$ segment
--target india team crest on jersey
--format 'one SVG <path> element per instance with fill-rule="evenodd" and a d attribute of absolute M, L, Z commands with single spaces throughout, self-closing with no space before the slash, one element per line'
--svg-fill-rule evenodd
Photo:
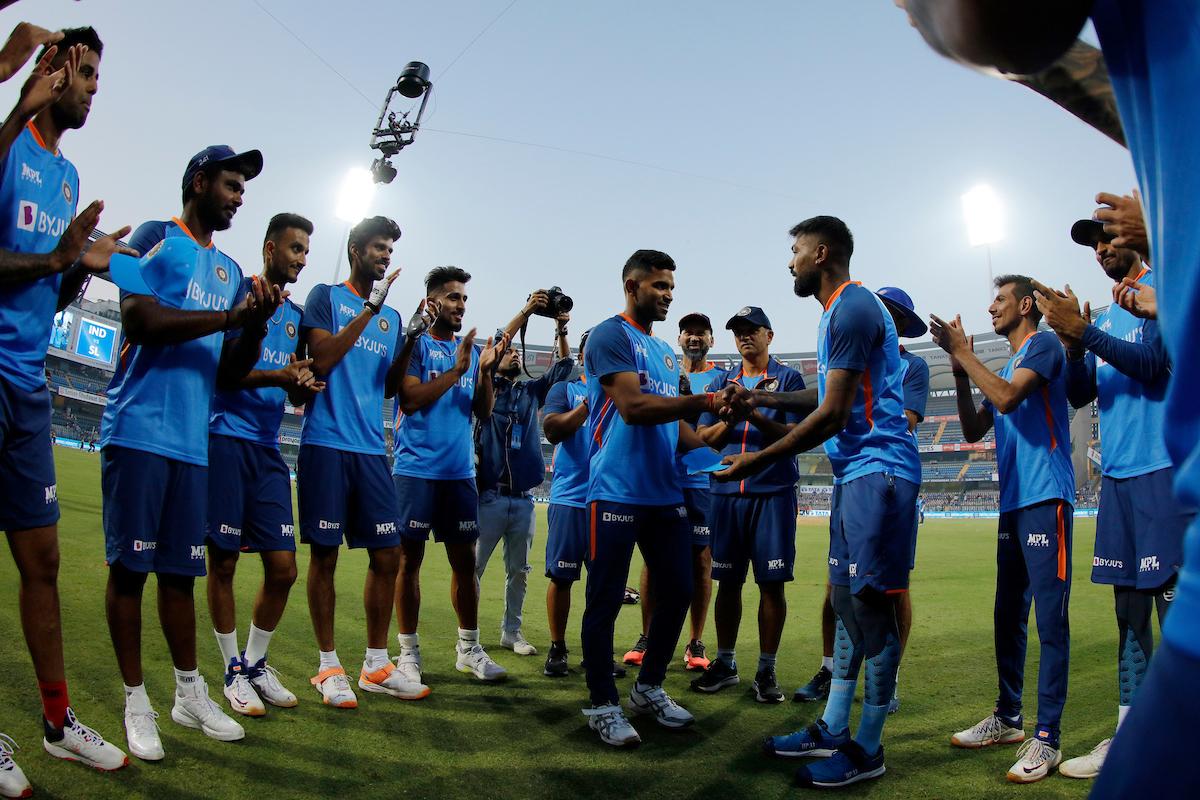
<path fill-rule="evenodd" d="M 764 378 L 756 388 L 761 391 L 768 392 L 773 392 L 778 390 L 779 385 L 779 381 L 778 377 L 772 377 L 768 378 Z"/>
<path fill-rule="evenodd" d="M 387 319 L 381 316 L 378 320 L 378 325 L 381 331 L 385 333 L 389 331 L 390 325 Z"/>
<path fill-rule="evenodd" d="M 285 324 L 285 331 L 288 338 L 296 338 L 296 325 L 290 321 Z"/>
<path fill-rule="evenodd" d="M 668 354 L 664 356 L 664 363 L 668 370 L 675 370 L 675 361 L 672 355 Z"/>
<path fill-rule="evenodd" d="M 73 195 L 72 190 L 68 182 L 64 181 L 62 184 L 62 191 L 64 198 L 68 203 L 72 203 Z"/>
<path fill-rule="evenodd" d="M 221 282 L 226 283 L 228 282 L 229 275 L 227 270 L 223 267 L 218 265 L 215 269 L 216 275 Z"/>

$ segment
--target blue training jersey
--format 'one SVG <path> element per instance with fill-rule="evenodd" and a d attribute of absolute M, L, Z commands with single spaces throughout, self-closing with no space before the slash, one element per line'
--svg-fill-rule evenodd
<path fill-rule="evenodd" d="M 1194 168 L 1196 136 L 1200 129 L 1200 103 L 1196 103 L 1196 76 L 1200 73 L 1200 5 L 1192 0 L 1095 0 L 1091 12 L 1121 116 L 1122 125 L 1138 178 L 1148 221 L 1147 230 L 1158 280 L 1159 313 L 1167 349 L 1176 368 L 1167 396 L 1166 416 L 1171 425 L 1167 449 L 1176 468 L 1176 493 L 1186 506 L 1200 508 L 1200 373 L 1194 367 L 1200 363 L 1200 228 L 1195 222 L 1200 206 L 1200 172 Z M 1163 628 L 1164 638 L 1200 658 L 1200 525 L 1193 525 L 1185 541 L 1184 565 L 1179 575 L 1175 602 Z"/>
<path fill-rule="evenodd" d="M 689 382 L 691 393 L 696 394 L 706 392 L 714 379 L 722 370 L 712 362 L 707 362 L 704 370 L 684 373 Z M 677 453 L 677 465 L 681 487 L 696 489 L 710 489 L 710 473 L 702 473 L 695 475 L 689 475 L 681 460 L 684 453 Z"/>
<path fill-rule="evenodd" d="M 287 390 L 280 387 L 265 386 L 252 389 L 232 390 L 218 390 L 214 399 L 212 416 L 210 422 L 210 432 L 270 446 L 277 446 Z M 267 333 L 262 342 L 259 360 L 253 370 L 268 371 L 281 369 L 289 364 L 292 355 L 296 354 L 300 341 L 300 325 L 302 309 L 287 298 L 267 324 Z M 245 279 L 239 294 L 239 300 L 250 288 L 250 279 Z M 228 342 L 241 334 L 240 330 L 226 332 L 225 338 Z"/>
<path fill-rule="evenodd" d="M 621 373 L 635 373 L 643 393 L 672 397 L 679 396 L 679 364 L 670 345 L 651 334 L 634 321 L 622 314 L 606 319 L 591 330 L 585 351 L 589 414 L 588 427 L 591 433 L 588 503 L 599 500 L 640 505 L 675 505 L 682 502 L 676 459 L 679 422 L 650 425 L 627 425 L 602 387 L 602 378 Z"/>
<path fill-rule="evenodd" d="M 48 151 L 31 121 L 16 138 L 0 167 L 0 209 L 7 209 L 0 224 L 0 248 L 14 252 L 40 254 L 52 252 L 76 212 L 79 180 L 75 166 L 58 152 Z M 26 391 L 34 391 L 46 385 L 45 360 L 62 282 L 62 274 L 54 274 L 29 282 L 0 287 L 0 377 Z"/>
<path fill-rule="evenodd" d="M 384 305 L 379 315 L 373 316 L 348 352 L 329 374 L 321 377 L 326 383 L 326 389 L 312 398 L 305 409 L 300 437 L 301 445 L 309 444 L 338 450 L 383 456 L 387 453 L 383 419 L 383 406 L 386 374 L 401 345 L 402 327 L 398 312 Z M 320 329 L 335 335 L 353 321 L 363 310 L 364 299 L 347 282 L 337 285 L 318 284 L 309 292 L 300 321 L 302 331 Z"/>
<path fill-rule="evenodd" d="M 571 437 L 555 445 L 552 460 L 553 473 L 549 503 L 577 507 L 586 506 L 589 471 L 590 437 L 588 425 L 586 421 Z M 549 391 L 542 415 L 568 413 L 587 401 L 586 375 L 577 380 L 556 383 Z"/>
<path fill-rule="evenodd" d="M 466 479 L 475 477 L 475 468 L 471 417 L 482 347 L 475 345 L 472 352 L 470 369 L 433 403 L 411 414 L 400 414 L 398 400 L 396 405 L 393 474 L 414 477 L 442 480 Z M 427 333 L 420 338 L 412 352 L 407 374 L 418 378 L 424 383 L 430 382 L 453 367 L 461 337 L 444 340 Z"/>
<path fill-rule="evenodd" d="M 208 464 L 208 433 L 217 372 L 224 340 L 223 333 L 216 333 L 176 344 L 163 345 L 122 343 L 118 365 L 107 391 L 107 403 L 101 420 L 100 447 L 114 445 L 135 449 L 202 466 Z M 238 264 L 211 244 L 201 247 L 180 220 L 144 222 L 132 235 L 128 244 L 140 253 L 147 254 L 165 238 L 184 237 L 196 245 L 179 255 L 194 260 L 189 279 L 177 297 L 157 296 L 156 301 L 187 311 L 227 311 L 236 303 L 243 278 Z"/>
<path fill-rule="evenodd" d="M 1053 499 L 1074 503 L 1074 470 L 1071 462 L 1066 393 L 1065 354 L 1057 336 L 1049 331 L 1038 331 L 1028 335 L 998 375 L 1010 382 L 1016 370 L 1022 368 L 1034 370 L 1044 382 L 1010 412 L 1002 415 L 986 398 L 982 403 L 993 415 L 1000 488 L 1000 512 L 1008 512 Z"/>
<path fill-rule="evenodd" d="M 719 391 L 729 384 L 737 384 L 749 390 L 788 392 L 801 391 L 806 387 L 803 376 L 796 370 L 773 358 L 768 363 L 765 373 L 753 376 L 745 375 L 742 368 L 719 371 L 711 384 L 711 391 Z M 798 480 L 796 457 L 790 457 L 776 462 L 761 472 L 737 482 L 712 482 L 712 493 L 725 495 L 759 495 L 791 490 Z M 769 445 L 760 430 L 749 421 L 744 421 L 735 426 L 721 452 L 721 456 L 760 451 Z M 797 424 L 802 418 L 802 414 L 764 408 L 757 411 L 775 421 L 784 424 Z M 699 426 L 715 425 L 718 421 L 717 416 L 707 411 L 700 419 Z"/>
<path fill-rule="evenodd" d="M 824 401 L 826 377 L 829 370 L 842 369 L 860 372 L 861 376 L 848 423 L 843 430 L 825 442 L 824 447 L 833 469 L 835 485 L 870 474 L 885 472 L 919 485 L 921 478 L 920 464 L 914 437 L 909 434 L 903 399 L 904 362 L 900 358 L 898 337 L 893 320 L 880 299 L 858 282 L 848 281 L 838 288 L 828 300 L 818 329 L 818 394 L 820 403 Z"/>

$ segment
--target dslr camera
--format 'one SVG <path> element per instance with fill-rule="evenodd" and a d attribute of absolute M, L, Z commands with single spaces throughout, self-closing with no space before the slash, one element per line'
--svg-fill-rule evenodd
<path fill-rule="evenodd" d="M 548 299 L 547 305 L 544 309 L 534 312 L 536 315 L 555 319 L 561 314 L 570 312 L 573 308 L 573 301 L 571 297 L 564 294 L 560 287 L 553 286 L 548 289 L 543 290 Z"/>

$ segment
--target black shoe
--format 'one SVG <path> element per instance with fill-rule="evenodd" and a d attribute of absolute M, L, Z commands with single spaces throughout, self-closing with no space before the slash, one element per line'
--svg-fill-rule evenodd
<path fill-rule="evenodd" d="M 832 675 L 829 669 L 822 666 L 809 682 L 795 691 L 793 699 L 797 702 L 807 702 L 823 700 L 828 696 Z"/>
<path fill-rule="evenodd" d="M 757 702 L 775 704 L 784 701 L 784 695 L 778 684 L 774 666 L 769 666 L 758 671 L 753 682 L 753 688 Z"/>
<path fill-rule="evenodd" d="M 634 666 L 640 666 L 643 660 L 648 644 L 648 637 L 644 634 L 640 634 L 638 639 L 633 648 L 625 653 L 622 659 L 625 665 Z"/>
<path fill-rule="evenodd" d="M 718 658 L 712 660 L 709 665 L 701 675 L 689 683 L 693 691 L 708 693 L 714 693 L 726 687 L 737 685 L 741 681 L 735 668 L 729 668 L 722 659 Z"/>
<path fill-rule="evenodd" d="M 544 675 L 551 677 L 563 677 L 567 676 L 569 671 L 568 658 L 568 651 L 564 643 L 552 642 L 544 666 Z"/>

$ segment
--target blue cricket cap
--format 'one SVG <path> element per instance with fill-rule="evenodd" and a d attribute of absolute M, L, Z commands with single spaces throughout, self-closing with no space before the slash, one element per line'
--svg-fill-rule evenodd
<path fill-rule="evenodd" d="M 113 254 L 110 259 L 109 271 L 113 282 L 122 290 L 135 294 L 151 295 L 173 307 L 180 307 L 186 296 L 188 284 L 194 274 L 200 248 L 190 237 L 175 236 L 164 239 L 139 258 L 122 254 Z"/>
<path fill-rule="evenodd" d="M 760 307 L 752 306 L 745 306 L 727 321 L 725 328 L 731 330 L 738 326 L 743 326 L 762 327 L 773 330 L 770 322 L 766 314 Z"/>
<path fill-rule="evenodd" d="M 904 321 L 902 329 L 898 332 L 901 337 L 908 338 L 918 338 L 924 336 L 928 331 L 928 325 L 916 314 L 914 304 L 910 296 L 903 290 L 897 287 L 884 287 L 875 292 L 888 307 L 897 310 Z"/>
<path fill-rule="evenodd" d="M 183 175 L 182 188 L 186 188 L 190 183 L 197 172 L 215 165 L 240 172 L 248 182 L 261 173 L 263 166 L 263 156 L 259 150 L 253 150 L 237 153 L 227 145 L 210 145 L 191 158 Z"/>

